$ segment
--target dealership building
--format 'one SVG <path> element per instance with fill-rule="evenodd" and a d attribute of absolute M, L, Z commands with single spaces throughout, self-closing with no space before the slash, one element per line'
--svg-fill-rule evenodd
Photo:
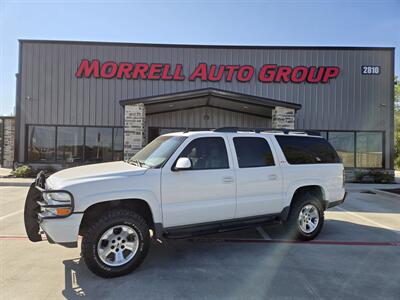
<path fill-rule="evenodd" d="M 20 40 L 19 69 L 17 76 L 15 139 L 13 162 L 3 160 L 3 164 L 51 165 L 57 167 L 66 167 L 82 164 L 125 159 L 132 155 L 157 136 L 169 132 L 191 129 L 211 129 L 220 127 L 279 128 L 319 131 L 336 148 L 350 174 L 359 169 L 375 169 L 393 173 L 394 48 L 338 47 L 294 47 L 174 45 L 60 41 Z"/>

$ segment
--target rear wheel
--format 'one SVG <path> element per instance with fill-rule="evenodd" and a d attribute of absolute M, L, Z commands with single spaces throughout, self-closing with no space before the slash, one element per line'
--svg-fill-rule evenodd
<path fill-rule="evenodd" d="M 299 195 L 294 199 L 286 225 L 288 233 L 290 238 L 301 240 L 311 240 L 318 236 L 323 226 L 324 220 L 324 211 L 323 206 L 320 200 L 312 194 L 308 192 Z"/>
<path fill-rule="evenodd" d="M 82 244 L 82 255 L 87 266 L 94 273 L 102 277 L 114 277 L 124 275 L 136 269 L 143 261 L 148 251 L 150 242 L 149 227 L 141 216 L 130 210 L 113 210 L 100 217 L 98 221 L 93 224 L 88 229 L 83 237 Z"/>

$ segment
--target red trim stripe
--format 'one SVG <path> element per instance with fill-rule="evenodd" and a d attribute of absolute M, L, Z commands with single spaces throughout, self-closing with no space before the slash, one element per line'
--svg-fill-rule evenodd
<path fill-rule="evenodd" d="M 352 241 L 340 241 L 320 240 L 306 241 L 284 240 L 280 240 L 278 239 L 274 240 L 252 239 L 225 238 L 224 238 L 191 238 L 186 241 L 197 242 L 204 242 L 227 243 L 260 243 L 279 244 L 281 243 L 286 244 L 290 244 L 327 245 L 355 246 L 389 246 L 400 247 L 400 242 L 374 242 Z M 24 236 L 13 236 L 0 236 L 0 240 L 28 240 L 28 237 Z"/>

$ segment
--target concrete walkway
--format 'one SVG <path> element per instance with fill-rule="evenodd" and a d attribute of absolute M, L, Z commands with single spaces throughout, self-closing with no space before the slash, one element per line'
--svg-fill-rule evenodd
<path fill-rule="evenodd" d="M 11 173 L 12 169 L 4 168 L 0 168 L 0 186 L 29 186 L 34 180 L 34 178 L 21 178 L 3 177 L 6 176 L 11 175 Z"/>
<path fill-rule="evenodd" d="M 6 176 L 10 175 L 10 174 L 12 170 L 11 168 L 0 168 L 0 177 Z"/>

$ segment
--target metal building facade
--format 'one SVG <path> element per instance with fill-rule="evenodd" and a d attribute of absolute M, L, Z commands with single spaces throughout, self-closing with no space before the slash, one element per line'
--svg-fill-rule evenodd
<path fill-rule="evenodd" d="M 17 105 L 15 162 L 27 162 L 27 125 L 124 126 L 124 107 L 120 105 L 120 100 L 148 97 L 209 88 L 300 104 L 302 108 L 296 112 L 295 128 L 328 131 L 382 131 L 384 136 L 384 169 L 393 169 L 393 112 L 394 48 L 285 47 L 198 46 L 180 45 L 161 45 L 110 43 L 21 40 L 20 45 L 19 72 L 17 76 Z M 281 66 L 336 66 L 340 68 L 340 75 L 327 83 L 259 82 L 256 75 L 248 82 L 222 80 L 215 82 L 198 80 L 164 80 L 81 78 L 74 76 L 83 59 L 105 62 L 158 63 L 176 65 L 181 63 L 185 75 L 191 74 L 200 62 L 209 65 L 251 65 L 258 71 L 265 63 Z M 175 124 L 181 113 L 175 111 L 174 115 L 168 114 L 152 115 L 147 121 L 168 127 L 179 127 Z M 379 74 L 362 74 L 362 66 L 379 66 Z M 260 117 L 249 120 L 243 117 L 243 125 L 264 125 Z M 208 112 L 223 115 L 228 113 L 220 111 Z M 266 120 L 265 125 L 269 127 L 270 120 Z M 218 125 L 224 124 L 218 121 Z"/>

